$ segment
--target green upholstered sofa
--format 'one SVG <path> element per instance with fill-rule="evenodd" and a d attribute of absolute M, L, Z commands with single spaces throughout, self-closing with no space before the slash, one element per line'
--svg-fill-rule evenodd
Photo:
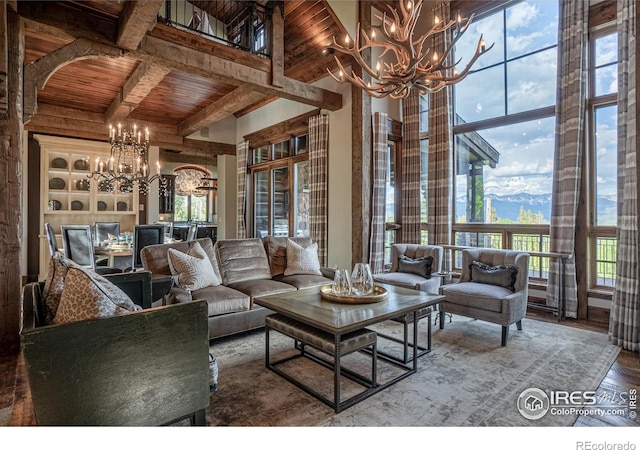
<path fill-rule="evenodd" d="M 209 403 L 209 355 L 207 320 L 207 306 L 205 302 L 149 308 L 151 301 L 151 273 L 145 272 L 112 275 L 105 277 L 123 289 L 136 304 L 147 308 L 122 315 L 55 325 L 43 325 L 42 282 L 27 283 L 23 290 L 23 314 L 21 342 L 37 425 L 86 425 L 153 426 L 166 424 L 190 417 L 192 424 L 205 425 L 205 409 Z"/>

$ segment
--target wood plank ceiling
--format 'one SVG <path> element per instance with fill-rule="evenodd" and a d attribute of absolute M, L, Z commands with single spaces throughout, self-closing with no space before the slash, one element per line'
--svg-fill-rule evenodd
<path fill-rule="evenodd" d="M 75 59 L 54 72 L 37 91 L 37 109 L 27 120 L 25 130 L 89 139 L 106 139 L 108 121 L 127 117 L 149 126 L 152 131 L 152 144 L 162 148 L 209 154 L 235 153 L 233 146 L 189 139 L 188 135 L 231 114 L 239 117 L 277 98 L 290 98 L 331 109 L 342 107 L 339 95 L 308 85 L 326 76 L 326 68 L 336 69 L 333 58 L 321 54 L 333 35 L 342 36 L 344 29 L 325 0 L 284 1 L 284 87 L 270 86 L 270 60 L 240 52 L 230 47 L 221 48 L 204 37 L 154 21 L 164 4 L 162 0 L 127 1 L 94 0 L 85 1 L 18 2 L 18 12 L 25 20 L 25 67 L 34 66 L 24 75 L 40 74 L 50 61 L 58 63 L 71 45 L 80 43 L 90 57 Z M 107 47 L 121 52 L 119 56 L 95 54 L 94 45 Z M 215 15 L 222 2 L 195 2 Z M 224 14 L 238 14 L 227 7 Z"/>

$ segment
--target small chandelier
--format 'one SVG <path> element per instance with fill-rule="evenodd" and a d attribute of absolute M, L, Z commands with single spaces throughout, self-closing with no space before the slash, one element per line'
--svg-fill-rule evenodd
<path fill-rule="evenodd" d="M 100 191 L 115 192 L 133 192 L 134 185 L 138 184 L 139 194 L 148 195 L 150 183 L 157 179 L 159 180 L 159 194 L 162 195 L 166 190 L 167 180 L 160 175 L 160 163 L 156 164 L 156 173 L 151 176 L 148 160 L 149 140 L 149 128 L 144 128 L 144 137 L 143 131 L 134 124 L 132 128 L 127 122 L 124 126 L 119 122 L 116 128 L 109 124 L 108 136 L 111 147 L 110 156 L 106 161 L 97 157 L 95 163 L 95 170 L 87 176 L 99 182 Z"/>
<path fill-rule="evenodd" d="M 395 99 L 406 98 L 414 87 L 422 94 L 436 92 L 465 78 L 474 62 L 483 54 L 492 48 L 494 43 L 487 49 L 481 34 L 475 53 L 464 69 L 458 73 L 456 66 L 460 60 L 450 65 L 444 64 L 455 44 L 472 22 L 473 14 L 467 19 L 462 19 L 458 13 L 457 19 L 444 23 L 436 15 L 432 29 L 414 41 L 413 34 L 421 11 L 423 0 L 409 1 L 400 0 L 401 20 L 396 9 L 388 5 L 392 18 L 385 12 L 382 17 L 375 16 L 382 21 L 381 26 L 373 26 L 370 37 L 358 24 L 355 42 L 347 35 L 343 44 L 339 44 L 333 36 L 333 42 L 328 48 L 331 54 L 335 50 L 352 56 L 357 64 L 376 81 L 372 83 L 367 83 L 352 71 L 351 76 L 347 73 L 338 57 L 334 56 L 339 69 L 338 75 L 334 75 L 331 71 L 327 69 L 333 78 L 340 83 L 347 81 L 376 98 L 390 97 Z M 455 34 L 451 42 L 441 55 L 425 45 L 427 39 L 449 30 L 455 25 Z M 378 61 L 374 70 L 363 59 L 362 52 L 370 48 L 378 48 L 382 50 L 381 58 L 388 53 L 395 57 L 395 62 L 383 62 L 384 70 Z M 386 41 L 376 41 L 376 32 L 382 35 Z"/>

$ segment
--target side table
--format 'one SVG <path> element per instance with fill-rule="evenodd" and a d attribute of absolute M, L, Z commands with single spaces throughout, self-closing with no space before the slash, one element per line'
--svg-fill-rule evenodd
<path fill-rule="evenodd" d="M 434 277 L 440 277 L 442 280 L 440 285 L 446 285 L 452 283 L 452 276 L 456 273 L 452 271 L 442 271 L 440 272 L 432 273 L 431 276 Z M 434 325 L 438 324 L 439 317 L 441 313 L 439 311 L 435 314 L 434 321 Z M 445 313 L 445 317 L 448 317 L 451 324 L 452 318 L 452 313 Z M 442 294 L 442 290 L 438 293 Z"/>

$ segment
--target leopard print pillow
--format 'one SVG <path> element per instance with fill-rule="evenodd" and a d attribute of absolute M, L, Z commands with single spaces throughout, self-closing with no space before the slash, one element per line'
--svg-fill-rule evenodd
<path fill-rule="evenodd" d="M 54 324 L 66 323 L 75 321 L 119 315 L 141 309 L 141 307 L 137 305 L 119 288 L 105 278 L 93 272 L 77 267 L 68 267 L 64 281 L 64 285 L 57 310 L 52 322 Z"/>
<path fill-rule="evenodd" d="M 67 259 L 61 254 L 57 252 L 51 256 L 49 263 L 48 273 L 43 292 L 42 301 L 44 316 L 44 324 L 47 325 L 51 324 L 56 314 L 64 286 L 65 278 L 69 267 L 82 268 L 71 260 Z"/>

